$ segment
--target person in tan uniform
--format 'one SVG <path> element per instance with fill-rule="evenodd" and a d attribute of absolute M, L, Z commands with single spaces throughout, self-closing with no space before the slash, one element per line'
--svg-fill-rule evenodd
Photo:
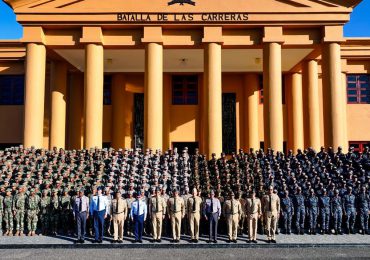
<path fill-rule="evenodd" d="M 256 193 L 254 189 L 252 192 L 251 190 L 251 197 L 246 200 L 246 204 L 245 206 L 247 219 L 248 223 L 249 237 L 249 243 L 257 243 L 256 237 L 257 235 L 258 219 L 261 217 L 262 213 L 261 207 L 261 203 L 260 199 L 256 197 Z"/>
<path fill-rule="evenodd" d="M 239 192 L 237 196 L 237 200 L 238 198 L 241 205 L 241 218 L 239 222 L 238 233 L 238 234 L 243 235 L 245 228 L 244 228 L 246 224 L 247 220 L 246 211 L 245 207 L 246 203 L 245 195 L 240 192 Z"/>
<path fill-rule="evenodd" d="M 123 199 L 120 193 L 116 191 L 115 196 L 116 197 L 112 200 L 111 207 L 110 211 L 112 215 L 114 234 L 114 238 L 111 243 L 121 243 L 123 242 L 123 238 L 124 224 L 128 211 L 127 201 Z"/>
<path fill-rule="evenodd" d="M 201 208 L 202 200 L 198 195 L 197 189 L 195 187 L 192 192 L 192 196 L 187 200 L 187 213 L 189 220 L 190 229 L 191 241 L 195 243 L 198 243 L 199 237 L 199 231 L 200 217 L 201 211 L 200 213 Z"/>
<path fill-rule="evenodd" d="M 235 199 L 235 196 L 233 192 L 230 192 L 229 198 L 224 202 L 222 210 L 223 211 L 223 215 L 225 216 L 228 228 L 228 233 L 229 241 L 227 242 L 232 242 L 237 243 L 237 238 L 238 224 L 240 220 L 241 214 L 241 205 L 239 201 L 240 200 Z"/>
<path fill-rule="evenodd" d="M 161 190 L 157 187 L 155 196 L 151 197 L 149 203 L 149 213 L 151 217 L 152 223 L 152 234 L 153 238 L 152 242 L 161 242 L 162 226 L 162 222 L 165 217 L 166 211 L 166 203 L 165 199 L 161 196 Z"/>
<path fill-rule="evenodd" d="M 275 235 L 277 223 L 278 216 L 280 213 L 280 199 L 277 194 L 273 194 L 273 188 L 271 185 L 268 189 L 268 194 L 264 196 L 262 204 L 263 206 L 263 212 L 265 217 L 268 242 L 269 243 L 276 243 Z"/>
<path fill-rule="evenodd" d="M 178 190 L 174 189 L 173 192 L 173 197 L 168 200 L 168 211 L 171 222 L 172 232 L 173 238 L 172 242 L 175 243 L 179 243 L 181 234 L 181 221 L 185 214 L 185 208 L 183 199 L 179 196 Z"/>

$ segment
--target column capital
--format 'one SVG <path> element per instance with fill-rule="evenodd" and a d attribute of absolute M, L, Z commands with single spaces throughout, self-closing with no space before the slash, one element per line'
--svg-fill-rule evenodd
<path fill-rule="evenodd" d="M 45 45 L 46 44 L 46 40 L 43 28 L 38 26 L 39 27 L 35 27 L 31 26 L 33 27 L 24 27 L 23 29 L 23 33 L 24 37 L 20 40 L 24 43 L 36 43 Z"/>
<path fill-rule="evenodd" d="M 284 43 L 283 31 L 281 26 L 265 26 L 263 29 L 264 37 L 263 35 L 262 42 L 265 43 Z"/>
<path fill-rule="evenodd" d="M 347 59 L 341 59 L 341 63 L 342 73 L 347 73 L 349 70 L 347 66 Z"/>
<path fill-rule="evenodd" d="M 203 35 L 202 42 L 205 43 L 222 43 L 224 42 L 222 32 L 222 27 L 218 26 L 205 26 L 203 29 Z"/>
<path fill-rule="evenodd" d="M 144 26 L 143 38 L 141 39 L 142 43 L 163 43 L 162 32 L 162 27 L 158 26 L 146 26 L 145 28 Z"/>
<path fill-rule="evenodd" d="M 104 39 L 101 27 L 90 27 L 84 26 L 82 29 L 82 38 L 80 38 L 80 43 L 90 44 L 89 43 L 104 45 Z"/>
<path fill-rule="evenodd" d="M 340 43 L 345 41 L 345 39 L 343 36 L 343 26 L 339 25 L 334 25 L 336 26 L 325 26 L 324 25 L 322 34 L 323 34 L 322 42 L 325 43 Z"/>

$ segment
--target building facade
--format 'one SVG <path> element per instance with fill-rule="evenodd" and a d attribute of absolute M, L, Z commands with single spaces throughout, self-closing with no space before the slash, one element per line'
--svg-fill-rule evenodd
<path fill-rule="evenodd" d="M 348 149 L 349 144 L 359 149 L 370 143 L 370 39 L 348 38 L 343 37 L 343 25 L 349 21 L 351 12 L 361 0 L 340 1 L 336 0 L 262 0 L 257 1 L 227 0 L 112 0 L 108 1 L 92 0 L 4 0 L 14 9 L 18 21 L 24 28 L 23 38 L 18 41 L 0 41 L 0 138 L 1 147 L 22 144 L 27 147 L 78 149 L 97 147 L 166 149 L 176 147 L 198 147 L 202 153 L 229 153 L 242 149 L 272 148 L 276 151 L 296 150 L 311 147 L 317 150 L 322 146 Z"/>

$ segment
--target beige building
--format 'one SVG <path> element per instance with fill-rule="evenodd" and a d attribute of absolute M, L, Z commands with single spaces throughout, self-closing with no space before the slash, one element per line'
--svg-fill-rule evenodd
<path fill-rule="evenodd" d="M 20 144 L 48 148 L 56 147 L 74 149 L 108 146 L 116 148 L 149 147 L 155 149 L 187 146 L 191 148 L 199 147 L 202 153 L 230 153 L 239 149 L 270 147 L 277 151 L 310 147 L 330 146 L 347 148 L 350 144 L 361 150 L 370 140 L 370 39 L 344 38 L 343 25 L 348 22 L 352 11 L 361 0 L 243 0 L 108 0 L 4 0 L 14 9 L 18 22 L 24 26 L 24 37 L 18 41 L 0 41 L 0 147 Z"/>

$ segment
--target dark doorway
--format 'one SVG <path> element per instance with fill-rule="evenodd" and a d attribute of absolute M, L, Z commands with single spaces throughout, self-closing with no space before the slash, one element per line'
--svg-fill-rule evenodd
<path fill-rule="evenodd" d="M 186 147 L 188 148 L 190 156 L 195 154 L 195 149 L 199 147 L 198 142 L 173 142 L 172 145 L 173 148 L 177 148 L 179 154 L 181 154 L 183 149 Z"/>
<path fill-rule="evenodd" d="M 222 96 L 222 138 L 223 152 L 227 154 L 231 154 L 232 152 L 236 152 L 236 93 L 223 93 Z"/>
<path fill-rule="evenodd" d="M 135 93 L 134 96 L 134 130 L 133 128 L 134 134 L 134 148 L 139 148 L 143 149 L 144 145 L 144 94 L 140 93 Z"/>

